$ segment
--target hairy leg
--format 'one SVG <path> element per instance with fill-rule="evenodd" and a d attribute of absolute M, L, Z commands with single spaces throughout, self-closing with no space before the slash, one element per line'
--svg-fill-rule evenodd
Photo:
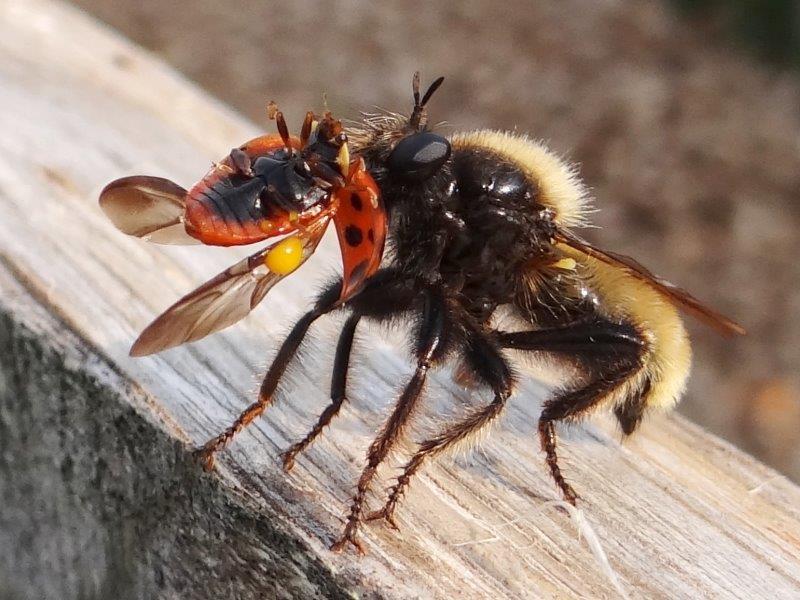
<path fill-rule="evenodd" d="M 267 373 L 261 385 L 257 400 L 243 411 L 233 424 L 220 434 L 210 440 L 197 451 L 198 457 L 206 470 L 211 470 L 213 466 L 215 453 L 228 445 L 233 438 L 237 434 L 265 411 L 272 401 L 279 382 L 313 322 L 318 318 L 337 307 L 342 282 L 337 282 L 324 291 L 316 303 L 313 309 L 300 318 L 282 344 Z"/>
<path fill-rule="evenodd" d="M 563 392 L 545 402 L 538 424 L 539 438 L 551 476 L 567 502 L 574 505 L 578 497 L 571 485 L 565 480 L 558 462 L 555 422 L 575 419 L 620 390 L 637 376 L 641 369 L 646 342 L 636 329 L 629 324 L 612 322 L 598 318 L 561 327 L 524 332 L 498 333 L 498 339 L 502 346 L 524 351 L 551 353 L 564 356 L 578 363 L 589 372 L 589 381 L 582 388 Z"/>
<path fill-rule="evenodd" d="M 343 327 L 338 342 L 334 361 L 331 385 L 331 401 L 320 416 L 317 423 L 307 435 L 283 454 L 283 466 L 288 472 L 293 467 L 296 456 L 311 444 L 338 413 L 346 400 L 346 384 L 355 332 L 358 324 L 365 315 L 379 320 L 391 317 L 408 310 L 416 294 L 410 282 L 391 269 L 384 269 L 373 275 L 359 293 L 345 305 L 352 309 L 352 313 Z"/>
<path fill-rule="evenodd" d="M 343 534 L 330 548 L 335 551 L 341 551 L 347 544 L 351 544 L 361 553 L 365 552 L 357 536 L 361 522 L 364 502 L 378 468 L 401 435 L 421 396 L 429 369 L 442 355 L 446 346 L 447 325 L 445 302 L 439 293 L 432 290 L 424 290 L 424 303 L 415 352 L 417 359 L 417 365 L 414 375 L 405 387 L 392 413 L 369 448 L 367 454 L 367 464 L 361 473 Z"/>
<path fill-rule="evenodd" d="M 284 469 L 289 472 L 294 466 L 295 457 L 312 443 L 339 412 L 346 399 L 346 385 L 350 359 L 356 328 L 361 318 L 360 314 L 353 314 L 348 319 L 342 329 L 337 346 L 334 362 L 331 386 L 331 402 L 320 415 L 317 422 L 308 434 L 301 440 L 289 448 L 282 456 Z"/>
<path fill-rule="evenodd" d="M 635 367 L 627 367 L 614 372 L 604 373 L 603 379 L 594 382 L 578 390 L 557 396 L 545 402 L 543 410 L 538 423 L 538 428 L 541 447 L 552 478 L 561 492 L 564 499 L 571 504 L 575 506 L 578 495 L 564 477 L 558 462 L 557 449 L 557 437 L 555 426 L 556 421 L 573 419 L 588 411 L 617 390 L 636 372 Z"/>
<path fill-rule="evenodd" d="M 512 391 L 514 382 L 511 370 L 496 343 L 478 328 L 467 326 L 467 338 L 465 343 L 466 365 L 477 380 L 489 386 L 494 392 L 494 400 L 489 404 L 473 411 L 465 417 L 446 427 L 435 436 L 421 443 L 417 451 L 405 466 L 395 485 L 391 488 L 387 502 L 382 509 L 369 515 L 368 519 L 384 518 L 392 527 L 397 528 L 394 518 L 396 507 L 414 475 L 427 460 L 473 438 L 501 414 Z"/>

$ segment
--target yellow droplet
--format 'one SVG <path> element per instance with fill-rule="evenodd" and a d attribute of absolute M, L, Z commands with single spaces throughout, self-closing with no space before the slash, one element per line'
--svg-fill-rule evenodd
<path fill-rule="evenodd" d="M 296 236 L 292 236 L 283 240 L 270 249 L 264 260 L 265 266 L 272 272 L 279 275 L 286 275 L 291 273 L 299 267 L 302 262 L 303 254 L 303 242 Z"/>

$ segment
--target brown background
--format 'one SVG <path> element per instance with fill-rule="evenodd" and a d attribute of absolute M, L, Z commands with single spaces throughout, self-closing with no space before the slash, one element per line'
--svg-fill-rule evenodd
<path fill-rule="evenodd" d="M 725 340 L 691 322 L 696 354 L 694 374 L 680 411 L 800 481 L 800 346 L 800 268 L 796 259 L 800 248 L 800 90 L 797 74 L 766 65 L 709 32 L 706 22 L 685 20 L 662 2 L 595 0 L 433 3 L 413 1 L 373 5 L 351 1 L 223 2 L 215 0 L 125 3 L 112 0 L 76 0 L 83 7 L 157 53 L 208 90 L 262 123 L 266 100 L 276 99 L 294 124 L 308 108 L 320 109 L 323 91 L 337 114 L 352 117 L 374 105 L 405 111 L 409 108 L 409 83 L 412 72 L 420 68 L 426 81 L 442 73 L 448 79 L 431 107 L 432 119 L 447 120 L 454 129 L 491 127 L 531 133 L 581 165 L 581 171 L 597 198 L 596 230 L 588 235 L 608 248 L 633 255 L 660 274 L 689 289 L 744 324 L 751 334 L 743 339 Z"/>

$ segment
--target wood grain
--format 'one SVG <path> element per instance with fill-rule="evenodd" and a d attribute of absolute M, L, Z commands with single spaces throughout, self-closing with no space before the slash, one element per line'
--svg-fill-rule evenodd
<path fill-rule="evenodd" d="M 97 192 L 109 179 L 136 173 L 166 176 L 186 186 L 196 180 L 212 160 L 260 132 L 155 60 L 68 6 L 42 0 L 1 1 L 0 12 L 0 250 L 6 270 L 56 319 L 40 330 L 44 347 L 69 354 L 55 337 L 61 322 L 72 332 L 63 334 L 81 353 L 110 366 L 118 376 L 101 382 L 120 393 L 116 401 L 136 407 L 123 418 L 155 424 L 165 439 L 178 442 L 181 455 L 220 431 L 252 400 L 260 374 L 282 335 L 336 265 L 335 239 L 328 238 L 308 266 L 278 286 L 246 322 L 202 342 L 145 359 L 130 359 L 126 352 L 138 332 L 161 310 L 185 292 L 237 260 L 243 252 L 225 249 L 156 247 L 119 234 L 96 207 Z M 319 326 L 284 388 L 281 401 L 220 456 L 212 481 L 231 501 L 214 510 L 244 510 L 290 535 L 297 545 L 288 559 L 307 579 L 305 588 L 284 588 L 284 596 L 358 594 L 366 597 L 591 598 L 619 596 L 569 517 L 548 502 L 557 498 L 536 446 L 535 420 L 545 386 L 526 380 L 505 416 L 477 450 L 426 467 L 399 510 L 400 533 L 378 525 L 365 528 L 366 558 L 331 554 L 326 548 L 339 532 L 367 445 L 411 368 L 403 349 L 402 331 L 359 329 L 351 401 L 334 425 L 285 477 L 277 456 L 309 428 L 325 403 L 337 317 Z M 629 597 L 646 598 L 787 598 L 800 596 L 800 490 L 769 469 L 679 417 L 652 416 L 636 438 L 621 445 L 618 433 L 602 418 L 565 432 L 564 455 L 567 474 L 584 500 L 581 506 Z M 414 428 L 417 440 L 444 418 L 488 399 L 484 393 L 470 398 L 451 383 L 449 371 L 434 376 L 428 409 Z M 242 583 L 236 593 L 256 597 L 282 583 L 252 577 L 250 561 L 214 573 Z M 181 590 L 176 583 L 184 576 L 167 560 L 158 577 L 164 597 L 203 597 L 207 589 Z M 276 561 L 274 539 L 249 536 L 244 543 L 265 561 Z M 206 517 L 201 510 L 183 517 L 181 543 L 192 546 L 191 531 Z M 385 488 L 404 458 L 396 455 L 381 472 Z M 192 552 L 224 552 L 225 545 L 196 544 Z M 121 466 L 127 471 L 152 470 L 154 466 L 133 462 Z M 13 310 L 7 296 L 15 284 L 5 283 L 3 311 Z M 12 477 L 1 484 L 5 494 L 16 485 Z M 15 403 L 4 400 L 4 410 L 13 411 Z M 31 568 L 30 578 L 48 576 Z"/>

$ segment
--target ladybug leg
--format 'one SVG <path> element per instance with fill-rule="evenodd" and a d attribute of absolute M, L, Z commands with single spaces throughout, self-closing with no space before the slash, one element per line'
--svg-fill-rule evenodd
<path fill-rule="evenodd" d="M 317 422 L 309 433 L 300 441 L 291 446 L 282 456 L 284 469 L 288 472 L 293 468 L 295 457 L 309 446 L 330 423 L 339 412 L 346 399 L 346 385 L 351 353 L 356 329 L 361 318 L 361 314 L 355 313 L 348 318 L 340 334 L 334 361 L 331 388 L 331 402 L 321 414 Z"/>
<path fill-rule="evenodd" d="M 470 413 L 442 430 L 439 434 L 421 443 L 417 451 L 405 466 L 395 485 L 391 488 L 387 502 L 382 509 L 368 516 L 366 520 L 385 519 L 390 526 L 397 529 L 394 514 L 397 505 L 414 475 L 427 460 L 475 437 L 502 413 L 513 390 L 514 384 L 512 372 L 497 343 L 480 328 L 468 324 L 465 328 L 467 337 L 464 349 L 465 365 L 476 380 L 490 386 L 495 394 L 491 403 Z"/>
<path fill-rule="evenodd" d="M 364 549 L 357 535 L 361 523 L 365 499 L 378 468 L 402 434 L 421 397 L 428 371 L 442 356 L 446 347 L 446 309 L 443 297 L 429 288 L 423 292 L 425 299 L 422 317 L 416 343 L 417 366 L 413 376 L 404 389 L 391 414 L 370 446 L 367 453 L 367 464 L 362 472 L 357 485 L 357 490 L 352 500 L 350 513 L 343 534 L 330 548 L 334 551 L 342 551 L 347 544 L 352 544 L 359 553 L 364 553 Z"/>
<path fill-rule="evenodd" d="M 229 157 L 231 163 L 237 172 L 245 176 L 249 177 L 253 176 L 251 159 L 244 151 L 239 148 L 233 148 L 230 153 Z"/>
<path fill-rule="evenodd" d="M 262 383 L 257 400 L 242 412 L 232 425 L 220 434 L 209 441 L 196 451 L 196 455 L 205 469 L 210 471 L 213 467 L 215 453 L 229 444 L 233 437 L 237 434 L 265 411 L 271 403 L 279 382 L 313 322 L 321 316 L 338 307 L 338 301 L 341 290 L 341 281 L 338 281 L 323 292 L 313 309 L 300 318 L 282 344 L 267 373 Z"/>
<path fill-rule="evenodd" d="M 308 144 L 312 131 L 313 123 L 315 118 L 313 112 L 308 111 L 305 116 L 301 129 L 300 140 L 300 144 L 301 148 L 305 148 Z"/>

